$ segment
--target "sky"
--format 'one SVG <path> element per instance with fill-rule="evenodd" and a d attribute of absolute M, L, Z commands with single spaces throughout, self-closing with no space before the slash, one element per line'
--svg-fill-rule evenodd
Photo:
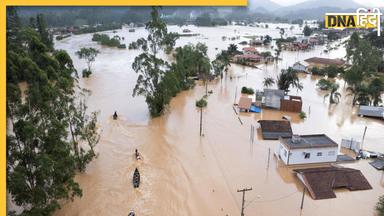
<path fill-rule="evenodd" d="M 384 7 L 384 0 L 353 0 L 356 2 L 364 6 L 371 7 Z M 272 1 L 284 6 L 291 5 L 306 1 L 307 0 L 272 0 Z"/>

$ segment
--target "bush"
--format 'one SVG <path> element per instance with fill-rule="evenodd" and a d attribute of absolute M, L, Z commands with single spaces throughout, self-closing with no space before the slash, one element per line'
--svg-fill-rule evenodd
<path fill-rule="evenodd" d="M 125 45 L 124 44 L 120 44 L 120 41 L 116 38 L 120 38 L 118 37 L 110 38 L 108 35 L 104 34 L 94 34 L 92 38 L 92 41 L 95 41 L 101 44 L 102 45 L 112 47 L 116 47 L 120 48 L 124 47 L 125 49 Z"/>
<path fill-rule="evenodd" d="M 207 106 L 207 102 L 204 98 L 200 98 L 202 99 L 196 101 L 196 107 L 202 108 Z"/>
<path fill-rule="evenodd" d="M 323 70 L 326 70 L 327 74 L 329 78 L 336 78 L 334 77 L 338 76 L 339 73 L 343 73 L 343 69 L 333 65 L 331 65 L 327 67 Z"/>
<path fill-rule="evenodd" d="M 332 85 L 333 82 L 330 81 L 326 79 L 320 79 L 317 84 L 318 87 L 322 90 L 329 90 L 331 85 Z"/>
<path fill-rule="evenodd" d="M 324 76 L 326 75 L 326 71 L 317 67 L 313 67 L 311 70 L 311 73 L 314 75 Z"/>
<path fill-rule="evenodd" d="M 243 88 L 242 86 L 241 93 L 244 94 L 254 94 L 254 90 L 252 88 L 248 88 L 244 86 Z"/>
<path fill-rule="evenodd" d="M 129 50 L 134 49 L 138 49 L 138 44 L 135 42 L 133 42 L 129 44 L 128 49 L 131 49 Z"/>
<path fill-rule="evenodd" d="M 302 111 L 299 113 L 299 117 L 302 119 L 306 119 L 307 117 L 305 112 Z"/>
<path fill-rule="evenodd" d="M 83 69 L 82 73 L 82 77 L 84 78 L 88 78 L 92 73 L 91 71 L 87 69 Z"/>
<path fill-rule="evenodd" d="M 380 198 L 379 196 L 379 200 L 375 207 L 377 211 L 379 216 L 384 216 L 384 196 L 383 194 Z"/>

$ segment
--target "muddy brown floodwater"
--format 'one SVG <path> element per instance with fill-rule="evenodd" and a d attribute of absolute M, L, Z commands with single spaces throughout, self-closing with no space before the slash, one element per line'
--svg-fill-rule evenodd
<path fill-rule="evenodd" d="M 312 56 L 335 57 L 343 57 L 346 51 L 341 47 L 326 54 L 322 53 L 323 46 L 307 52 L 282 52 L 281 56 L 283 60 L 276 65 L 261 65 L 259 69 L 243 67 L 233 64 L 224 79 L 210 83 L 208 88 L 214 92 L 208 98 L 208 105 L 203 114 L 203 137 L 199 137 L 199 112 L 195 107 L 195 101 L 205 94 L 205 88 L 198 83 L 194 89 L 180 93 L 172 101 L 166 114 L 158 118 L 150 119 L 144 97 L 131 97 L 137 76 L 131 67 L 134 58 L 140 51 L 114 49 L 100 46 L 91 41 L 91 34 L 73 36 L 56 43 L 56 48 L 67 50 L 79 72 L 85 67 L 85 63 L 73 54 L 81 47 L 94 47 L 102 50 L 92 67 L 94 72 L 89 79 L 80 79 L 80 85 L 92 91 L 88 100 L 89 110 L 100 110 L 99 122 L 101 131 L 101 139 L 96 149 L 100 156 L 87 167 L 86 173 L 80 173 L 75 177 L 83 190 L 83 196 L 72 201 L 65 202 L 55 215 L 127 215 L 131 209 L 139 215 L 240 215 L 242 194 L 236 190 L 251 186 L 253 190 L 246 193 L 245 215 L 374 215 L 374 206 L 380 195 L 384 194 L 384 173 L 376 170 L 365 160 L 343 165 L 361 170 L 372 186 L 372 190 L 360 191 L 336 190 L 337 199 L 314 200 L 306 193 L 304 204 L 304 209 L 300 212 L 300 204 L 303 188 L 290 169 L 279 163 L 272 154 L 277 149 L 278 141 L 263 141 L 258 133 L 254 143 L 250 144 L 250 128 L 260 119 L 281 119 L 282 115 L 292 116 L 292 127 L 295 134 L 325 133 L 340 144 L 341 138 L 350 138 L 361 139 L 365 125 L 368 127 L 363 148 L 384 152 L 384 121 L 358 117 L 351 104 L 351 99 L 345 91 L 343 80 L 338 80 L 342 96 L 340 104 L 330 105 L 324 98 L 325 93 L 315 87 L 318 77 L 307 75 L 300 75 L 304 88 L 302 92 L 292 89 L 290 94 L 303 96 L 303 110 L 307 112 L 308 118 L 303 121 L 296 114 L 264 109 L 261 114 L 240 114 L 242 126 L 232 108 L 235 99 L 235 95 L 239 96 L 241 87 L 247 86 L 262 90 L 263 77 L 275 77 L 280 69 L 291 65 L 295 62 Z M 202 35 L 195 37 L 185 37 L 177 40 L 177 46 L 193 43 L 202 42 L 207 44 L 209 56 L 213 58 L 221 49 L 225 49 L 231 43 L 238 43 L 245 38 L 223 41 L 221 36 L 268 35 L 279 38 L 279 30 L 275 28 L 285 24 L 270 24 L 268 29 L 251 27 L 229 26 L 217 28 L 200 28 L 191 26 L 187 28 Z M 146 35 L 145 29 L 140 28 L 131 34 L 126 27 L 116 33 L 106 32 L 109 34 L 123 36 L 126 44 Z M 136 166 L 141 173 L 142 183 L 139 189 L 133 189 L 132 176 Z M 136 147 L 143 154 L 143 160 L 138 162 L 133 158 Z M 119 119 L 115 121 L 110 118 L 115 110 L 119 113 Z M 302 31 L 296 26 L 295 31 L 286 30 L 289 36 Z M 174 26 L 168 26 L 171 31 L 181 32 L 181 28 Z M 269 148 L 272 152 L 269 166 L 267 161 Z M 263 51 L 271 48 L 258 48 Z"/>

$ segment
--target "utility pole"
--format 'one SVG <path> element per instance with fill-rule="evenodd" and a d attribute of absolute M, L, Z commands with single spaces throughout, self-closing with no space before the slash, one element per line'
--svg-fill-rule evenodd
<path fill-rule="evenodd" d="M 234 102 L 234 104 L 236 104 L 237 96 L 237 89 L 238 89 L 236 85 L 235 95 Z"/>
<path fill-rule="evenodd" d="M 306 186 L 304 185 L 303 195 L 302 196 L 301 205 L 300 209 L 303 209 L 304 201 L 305 194 L 306 190 Z"/>
<path fill-rule="evenodd" d="M 200 136 L 202 136 L 202 112 L 203 108 L 201 106 L 200 108 Z"/>
<path fill-rule="evenodd" d="M 362 151 L 363 150 L 363 146 L 366 132 L 367 130 L 367 126 L 365 126 L 365 127 L 362 139 L 361 146 Z"/>
<path fill-rule="evenodd" d="M 243 188 L 245 189 L 237 190 L 237 192 L 242 192 L 243 194 L 242 199 L 242 203 L 241 216 L 244 216 L 244 209 L 245 197 L 245 193 L 246 191 L 250 191 L 253 189 L 251 188 Z"/>
<path fill-rule="evenodd" d="M 268 148 L 268 157 L 267 170 L 269 168 L 270 158 L 270 150 L 272 149 Z"/>

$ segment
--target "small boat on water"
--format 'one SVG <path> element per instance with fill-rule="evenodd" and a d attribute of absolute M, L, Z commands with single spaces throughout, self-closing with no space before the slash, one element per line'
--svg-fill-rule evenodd
<path fill-rule="evenodd" d="M 128 215 L 129 216 L 135 216 L 135 214 L 133 210 L 132 209 Z"/>
<path fill-rule="evenodd" d="M 135 154 L 136 160 L 141 160 L 142 157 L 141 156 L 137 149 L 135 149 Z"/>
<path fill-rule="evenodd" d="M 138 188 L 140 184 L 140 174 L 137 168 L 136 167 L 133 175 L 133 184 L 134 188 Z"/>

